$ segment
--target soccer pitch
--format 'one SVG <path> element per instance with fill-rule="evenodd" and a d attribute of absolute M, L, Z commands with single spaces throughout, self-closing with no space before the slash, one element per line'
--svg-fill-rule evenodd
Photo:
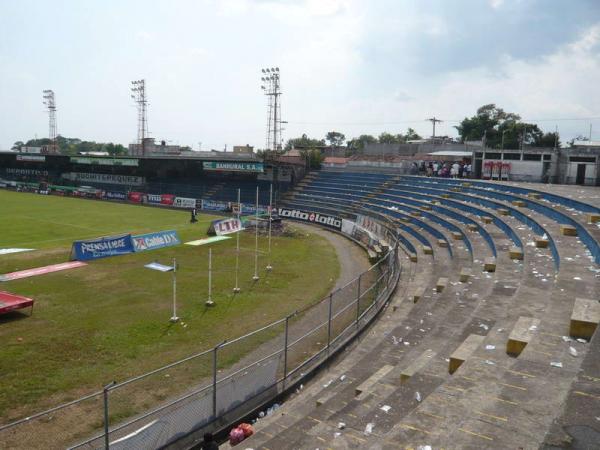
<path fill-rule="evenodd" d="M 274 237 L 272 245 L 272 273 L 265 272 L 267 254 L 259 256 L 260 280 L 254 284 L 254 232 L 241 233 L 240 278 L 241 293 L 234 296 L 235 238 L 212 244 L 214 308 L 206 308 L 207 290 L 208 246 L 178 246 L 91 261 L 86 267 L 0 283 L 0 289 L 35 299 L 33 314 L 14 312 L 0 317 L 0 381 L 2 388 L 0 399 L 0 418 L 3 423 L 98 389 L 109 381 L 124 380 L 253 330 L 323 298 L 333 286 L 339 274 L 339 266 L 334 248 L 317 234 L 296 233 L 290 237 Z M 73 240 L 125 233 L 141 233 L 175 229 L 183 242 L 204 238 L 210 222 L 217 216 L 198 215 L 199 223 L 189 224 L 189 212 L 89 200 L 0 191 L 0 248 L 31 248 L 35 251 L 0 256 L 0 274 L 68 261 Z M 171 274 L 152 271 L 142 266 L 154 261 L 169 265 L 175 256 L 178 262 L 177 283 L 178 314 L 183 323 L 170 323 L 172 294 Z M 267 238 L 260 236 L 259 248 L 266 253 Z M 243 355 L 233 356 L 231 363 Z"/>

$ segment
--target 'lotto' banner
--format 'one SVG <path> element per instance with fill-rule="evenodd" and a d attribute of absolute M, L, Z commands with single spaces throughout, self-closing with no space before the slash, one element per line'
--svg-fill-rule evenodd
<path fill-rule="evenodd" d="M 134 251 L 138 252 L 173 246 L 181 244 L 181 242 L 176 231 L 173 230 L 159 232 L 140 235 L 136 235 L 132 237 L 133 241 Z"/>
<path fill-rule="evenodd" d="M 191 209 L 196 208 L 196 199 L 193 198 L 175 197 L 173 202 L 173 206 L 181 208 L 187 208 Z"/>
<path fill-rule="evenodd" d="M 342 226 L 342 219 L 334 216 L 331 216 L 313 212 L 309 212 L 295 209 L 285 208 L 278 208 L 278 215 L 282 218 L 292 219 L 321 225 L 336 229 L 337 230 L 341 230 Z"/>
<path fill-rule="evenodd" d="M 79 241 L 74 241 L 72 248 L 71 259 L 83 261 L 131 253 L 134 251 L 131 234 L 126 235 L 101 238 L 93 240 Z"/>
<path fill-rule="evenodd" d="M 229 234 L 234 233 L 240 231 L 244 229 L 241 220 L 234 218 L 228 218 L 230 219 L 217 220 L 212 222 L 207 234 L 211 235 L 215 235 L 220 236 Z"/>
<path fill-rule="evenodd" d="M 202 200 L 202 205 L 201 209 L 205 210 L 220 211 L 224 211 L 229 210 L 230 206 L 228 202 L 217 201 L 209 200 Z"/>

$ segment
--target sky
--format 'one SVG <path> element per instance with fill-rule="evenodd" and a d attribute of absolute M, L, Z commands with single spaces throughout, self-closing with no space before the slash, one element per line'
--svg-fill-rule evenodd
<path fill-rule="evenodd" d="M 591 123 L 593 140 L 600 140 L 600 0 L 170 0 L 20 1 L 0 0 L 0 150 L 9 150 L 15 141 L 48 136 L 48 117 L 42 102 L 42 90 L 51 88 L 56 94 L 58 131 L 60 135 L 101 142 L 132 143 L 137 135 L 137 112 L 130 93 L 131 80 L 145 79 L 149 103 L 149 133 L 157 139 L 204 150 L 249 144 L 262 149 L 265 145 L 267 114 L 266 99 L 261 90 L 261 67 L 280 67 L 285 140 L 305 134 L 322 139 L 328 131 L 340 131 L 350 138 L 361 134 L 400 133 L 411 127 L 424 136 L 432 135 L 430 116 L 440 118 L 435 135 L 457 136 L 454 126 L 483 104 L 494 103 L 549 131 L 559 130 L 563 142 L 579 135 L 588 135 Z"/>

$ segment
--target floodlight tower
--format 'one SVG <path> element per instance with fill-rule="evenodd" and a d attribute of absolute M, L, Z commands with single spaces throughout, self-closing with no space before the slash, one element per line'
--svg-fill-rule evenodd
<path fill-rule="evenodd" d="M 261 80 L 262 84 L 261 87 L 268 99 L 268 109 L 267 132 L 266 148 L 274 151 L 281 150 L 282 145 L 281 126 L 281 105 L 279 97 L 282 94 L 280 90 L 280 76 L 279 67 L 273 68 L 263 68 Z"/>
<path fill-rule="evenodd" d="M 434 115 L 434 117 L 426 119 L 428 121 L 432 122 L 433 126 L 433 136 L 432 134 L 433 143 L 435 144 L 436 133 L 435 135 L 435 133 L 436 123 L 440 123 L 443 121 L 439 119 L 437 119 Z"/>
<path fill-rule="evenodd" d="M 50 142 L 49 149 L 49 153 L 57 153 L 57 144 L 56 140 L 57 136 L 56 113 L 55 93 L 51 90 L 43 90 L 43 103 L 47 108 L 49 116 L 49 138 Z"/>
<path fill-rule="evenodd" d="M 142 151 L 142 155 L 145 155 L 145 141 L 148 135 L 147 116 L 147 100 L 145 88 L 145 79 L 135 80 L 131 82 L 132 86 L 131 89 L 132 93 L 131 97 L 136 103 L 138 114 L 138 120 L 137 135 L 138 143 Z"/>

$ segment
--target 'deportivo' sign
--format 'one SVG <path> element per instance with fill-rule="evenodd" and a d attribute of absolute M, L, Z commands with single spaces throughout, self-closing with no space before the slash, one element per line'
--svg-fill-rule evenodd
<path fill-rule="evenodd" d="M 263 163 L 243 162 L 215 161 L 204 161 L 203 164 L 203 170 L 222 171 L 251 172 L 264 172 L 264 167 Z"/>

